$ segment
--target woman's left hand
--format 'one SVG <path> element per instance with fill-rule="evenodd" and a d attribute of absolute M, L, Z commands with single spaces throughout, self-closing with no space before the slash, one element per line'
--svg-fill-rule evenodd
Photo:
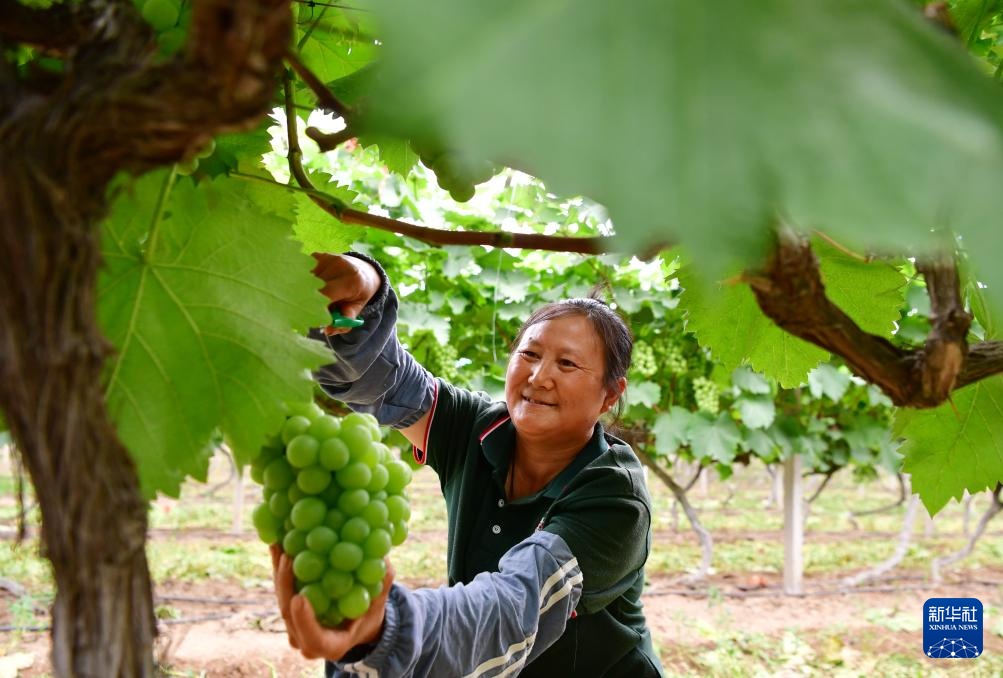
<path fill-rule="evenodd" d="M 357 645 L 378 642 L 382 634 L 386 602 L 394 577 L 392 566 L 387 560 L 387 574 L 384 580 L 382 594 L 373 601 L 368 611 L 362 616 L 335 629 L 324 627 L 317 620 L 311 605 L 302 595 L 295 594 L 292 561 L 277 544 L 270 546 L 275 590 L 281 613 L 285 623 L 290 645 L 308 659 L 324 659 L 336 662 Z"/>

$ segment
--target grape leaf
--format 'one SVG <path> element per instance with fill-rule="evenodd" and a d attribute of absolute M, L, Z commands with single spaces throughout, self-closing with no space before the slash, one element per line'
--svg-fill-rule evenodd
<path fill-rule="evenodd" d="M 966 44 L 970 44 L 979 38 L 982 27 L 987 20 L 991 18 L 993 14 L 1003 10 L 1003 0 L 954 0 L 948 5 L 950 15 L 958 31 L 959 36 Z"/>
<path fill-rule="evenodd" d="M 343 78 L 359 70 L 371 62 L 376 54 L 376 49 L 371 39 L 360 36 L 358 40 L 351 36 L 345 37 L 329 36 L 322 37 L 314 36 L 309 39 L 300 52 L 300 57 L 304 63 L 321 81 L 326 82 Z"/>
<path fill-rule="evenodd" d="M 723 412 L 715 419 L 698 414 L 692 417 L 688 434 L 691 441 L 691 447 L 697 459 L 709 458 L 720 463 L 729 463 L 734 460 L 738 446 L 742 438 L 738 428 L 728 413 Z"/>
<path fill-rule="evenodd" d="M 296 221 L 293 228 L 295 239 L 302 243 L 302 252 L 309 254 L 316 252 L 343 252 L 351 249 L 353 242 L 362 238 L 364 229 L 344 223 L 320 208 L 304 193 L 295 194 Z M 332 185 L 324 186 L 325 193 L 340 199 L 348 204 L 352 203 L 356 194 L 348 189 Z"/>
<path fill-rule="evenodd" d="M 741 443 L 742 449 L 752 452 L 764 461 L 768 463 L 774 460 L 776 455 L 777 445 L 766 431 L 759 429 L 747 429 L 743 431 L 744 437 Z"/>
<path fill-rule="evenodd" d="M 761 375 L 744 366 L 735 369 L 732 374 L 732 383 L 745 392 L 755 394 L 769 394 L 771 391 L 768 380 Z"/>
<path fill-rule="evenodd" d="M 656 418 L 652 427 L 652 432 L 655 439 L 655 448 L 658 453 L 665 455 L 673 454 L 682 446 L 689 444 L 688 432 L 691 420 L 694 415 L 688 410 L 673 405 L 667 412 L 660 413 Z"/>
<path fill-rule="evenodd" d="M 384 134 L 366 134 L 359 137 L 359 143 L 364 146 L 377 145 L 380 158 L 390 171 L 394 172 L 401 176 L 406 178 L 411 170 L 418 162 L 418 156 L 411 148 L 407 140 Z"/>
<path fill-rule="evenodd" d="M 659 385 L 651 381 L 643 381 L 638 383 L 633 383 L 628 386 L 624 398 L 627 406 L 640 405 L 647 408 L 655 407 L 658 403 L 661 397 L 661 389 Z"/>
<path fill-rule="evenodd" d="M 850 376 L 829 364 L 821 364 L 808 373 L 808 383 L 811 394 L 815 398 L 819 398 L 824 395 L 835 401 L 839 401 L 846 392 L 850 384 Z"/>
<path fill-rule="evenodd" d="M 821 4 L 792 0 L 710 2 L 668 1 L 631 3 L 612 10 L 608 2 L 544 3 L 528 0 L 499 3 L 429 0 L 419 3 L 386 3 L 381 18 L 385 72 L 374 100 L 386 126 L 419 132 L 438 125 L 446 136 L 479 157 L 505 158 L 543 178 L 557 193 L 584 194 L 606 206 L 626 247 L 665 241 L 685 243 L 712 276 L 733 259 L 752 256 L 778 210 L 793 223 L 821 229 L 849 247 L 933 247 L 932 229 L 948 224 L 971 242 L 993 294 L 1003 288 L 1002 241 L 996 234 L 995 218 L 1003 209 L 997 178 L 1003 175 L 1003 94 L 983 75 L 958 43 L 947 38 L 914 8 L 896 0 L 849 0 Z M 616 144 L 582 143 L 616 129 Z"/>
<path fill-rule="evenodd" d="M 248 460 L 268 433 L 278 429 L 283 417 L 282 401 L 309 400 L 313 389 L 308 371 L 331 359 L 320 345 L 296 334 L 325 321 L 325 305 L 310 271 L 312 264 L 287 237 L 291 223 L 261 210 L 246 194 L 247 184 L 234 179 L 200 183 L 178 182 L 168 194 L 165 173 L 157 172 L 141 178 L 115 202 L 103 229 L 103 254 L 106 264 L 99 283 L 99 315 L 102 329 L 118 351 L 107 367 L 106 398 L 120 437 L 136 460 L 143 490 L 149 496 L 160 491 L 176 496 L 185 475 L 206 476 L 210 434 L 219 426 L 242 463 Z M 156 217 L 160 203 L 166 208 L 161 219 Z"/>
<path fill-rule="evenodd" d="M 838 250 L 823 240 L 816 238 L 812 243 L 813 250 L 819 259 L 820 271 L 828 297 L 858 324 L 864 331 L 884 337 L 891 337 L 904 300 L 906 279 L 898 268 L 888 261 L 877 259 L 866 263 Z"/>
<path fill-rule="evenodd" d="M 1003 377 L 995 376 L 954 392 L 952 396 L 953 403 L 946 403 L 933 410 L 897 410 L 894 433 L 906 439 L 900 451 L 904 454 L 903 471 L 911 475 L 913 489 L 918 493 L 930 514 L 935 515 L 952 497 L 960 501 L 966 488 L 972 495 L 992 487 L 998 482 L 1003 482 Z"/>
<path fill-rule="evenodd" d="M 776 411 L 773 397 L 769 395 L 744 395 L 736 400 L 735 404 L 739 412 L 744 425 L 753 429 L 761 429 L 769 427 L 774 421 Z"/>
<path fill-rule="evenodd" d="M 785 332 L 762 314 L 749 288 L 745 284 L 719 285 L 717 290 L 709 289 L 694 274 L 692 265 L 681 270 L 680 281 L 685 290 L 680 299 L 680 304 L 687 312 L 687 330 L 693 332 L 701 343 L 710 349 L 716 359 L 727 369 L 734 369 L 746 361 L 756 370 L 776 379 L 785 388 L 795 387 L 803 383 L 809 370 L 828 357 L 828 353 Z"/>

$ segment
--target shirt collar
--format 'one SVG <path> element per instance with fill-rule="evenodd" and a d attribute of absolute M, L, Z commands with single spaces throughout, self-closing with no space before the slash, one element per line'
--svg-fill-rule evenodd
<path fill-rule="evenodd" d="M 504 415 L 486 428 L 480 437 L 483 454 L 494 470 L 493 475 L 503 488 L 510 458 L 515 444 L 515 430 L 509 415 Z M 566 468 L 561 471 L 541 492 L 525 499 L 533 499 L 541 494 L 552 499 L 558 498 L 569 482 L 579 471 L 608 450 L 609 446 L 602 426 L 596 422 L 592 437 Z"/>

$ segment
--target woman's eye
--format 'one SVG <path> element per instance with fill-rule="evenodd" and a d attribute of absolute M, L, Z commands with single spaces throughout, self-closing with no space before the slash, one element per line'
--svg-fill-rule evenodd
<path fill-rule="evenodd" d="M 537 353 L 528 350 L 524 350 L 520 352 L 522 356 L 529 359 L 535 359 L 539 357 Z"/>
<path fill-rule="evenodd" d="M 578 366 L 572 361 L 567 359 L 562 359 L 558 361 L 559 365 L 563 367 L 574 368 Z"/>

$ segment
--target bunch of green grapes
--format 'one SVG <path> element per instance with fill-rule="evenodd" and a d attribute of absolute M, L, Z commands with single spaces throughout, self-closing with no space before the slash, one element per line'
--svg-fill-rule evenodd
<path fill-rule="evenodd" d="M 719 413 L 720 407 L 719 399 L 720 395 L 719 387 L 712 381 L 704 377 L 695 377 L 692 382 L 694 393 L 695 402 L 699 410 L 703 411 L 715 416 Z"/>
<path fill-rule="evenodd" d="M 431 338 L 426 353 L 427 367 L 432 374 L 441 378 L 447 381 L 452 381 L 456 379 L 458 375 L 456 364 L 458 357 L 455 347 L 450 344 L 442 344 Z"/>
<path fill-rule="evenodd" d="M 657 365 L 654 351 L 651 345 L 642 341 L 634 343 L 631 365 L 632 369 L 644 378 L 648 378 L 655 374 L 657 370 Z"/>
<path fill-rule="evenodd" d="M 656 349 L 664 367 L 670 374 L 677 375 L 685 374 L 689 370 L 689 366 L 684 354 L 681 346 L 667 338 L 663 338 L 656 342 Z"/>
<path fill-rule="evenodd" d="M 412 469 L 403 461 L 391 458 L 390 450 L 380 440 L 379 426 L 372 415 L 353 413 L 341 418 L 325 414 L 316 404 L 294 405 L 279 435 L 251 462 L 252 478 L 263 486 L 263 502 L 253 512 L 253 522 L 261 540 L 268 544 L 279 544 L 292 561 L 297 591 L 309 600 L 320 623 L 331 627 L 363 615 L 382 592 L 386 568 L 385 559 L 392 546 L 400 545 L 407 537 L 410 508 L 405 489 L 412 479 Z"/>
<path fill-rule="evenodd" d="M 438 185 L 444 190 L 448 191 L 453 199 L 458 202 L 467 202 L 475 195 L 475 186 L 488 180 L 495 174 L 494 164 L 485 160 L 478 160 L 460 152 L 446 148 L 437 142 L 424 139 L 412 139 L 409 144 L 418 155 L 424 165 L 435 173 Z"/>

